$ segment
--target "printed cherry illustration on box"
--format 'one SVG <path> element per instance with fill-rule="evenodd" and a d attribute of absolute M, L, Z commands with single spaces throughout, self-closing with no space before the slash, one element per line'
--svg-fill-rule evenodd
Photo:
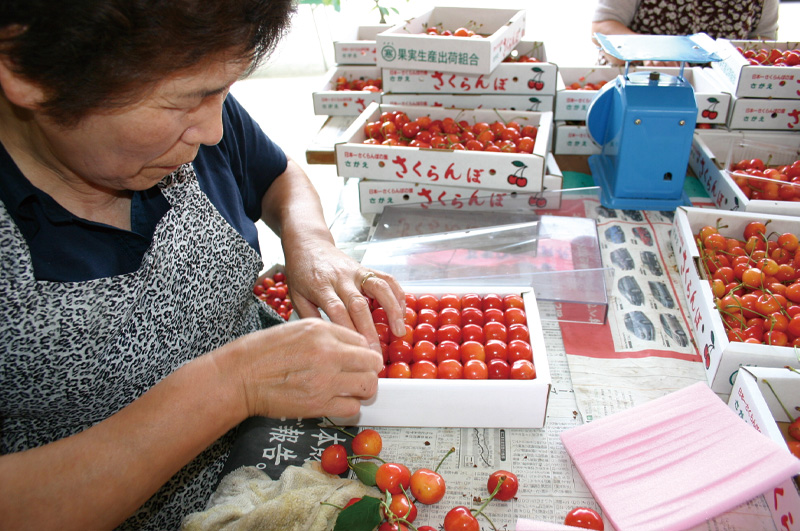
<path fill-rule="evenodd" d="M 534 194 L 529 197 L 528 202 L 529 206 L 537 208 L 543 208 L 547 206 L 547 199 L 539 194 Z"/>
<path fill-rule="evenodd" d="M 720 103 L 719 100 L 713 97 L 709 97 L 707 100 L 711 105 L 707 108 L 702 111 L 701 114 L 702 117 L 712 120 L 716 119 L 718 115 L 718 111 L 715 110 L 715 107 Z"/>
<path fill-rule="evenodd" d="M 533 78 L 529 79 L 527 83 L 528 87 L 533 90 L 541 91 L 544 87 L 544 82 L 540 80 L 544 71 L 539 67 L 532 67 L 531 69 L 534 74 Z"/>
<path fill-rule="evenodd" d="M 714 335 L 712 330 L 711 334 L 711 338 L 712 344 L 706 344 L 704 348 L 704 354 L 703 352 L 704 361 L 706 369 L 710 369 L 710 352 L 714 349 L 713 340 Z"/>
<path fill-rule="evenodd" d="M 518 186 L 519 187 L 523 187 L 527 186 L 528 179 L 523 175 L 524 171 L 528 166 L 521 161 L 515 160 L 511 164 L 517 168 L 513 173 L 508 175 L 507 180 L 509 184 Z"/>
<path fill-rule="evenodd" d="M 538 112 L 540 104 L 541 104 L 541 100 L 535 97 L 532 97 L 527 100 L 532 103 L 531 104 L 529 108 L 526 109 L 526 111 L 533 112 Z"/>

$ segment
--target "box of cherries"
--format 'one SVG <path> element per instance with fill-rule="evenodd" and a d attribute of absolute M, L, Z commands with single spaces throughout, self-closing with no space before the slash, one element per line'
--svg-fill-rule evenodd
<path fill-rule="evenodd" d="M 723 39 L 716 39 L 719 47 L 717 51 L 723 61 L 712 62 L 711 67 L 722 75 L 732 89 L 736 98 L 800 99 L 798 68 L 800 64 L 800 49 L 796 43 L 771 41 L 730 41 Z"/>
<path fill-rule="evenodd" d="M 389 330 L 384 309 L 372 301 L 373 318 L 381 340 L 385 365 L 375 396 L 363 404 L 357 417 L 332 420 L 340 425 L 440 427 L 539 428 L 544 425 L 551 381 L 541 323 L 534 293 L 531 288 L 497 287 L 480 289 L 474 287 L 418 286 L 406 287 L 406 334 L 402 337 L 395 336 Z"/>

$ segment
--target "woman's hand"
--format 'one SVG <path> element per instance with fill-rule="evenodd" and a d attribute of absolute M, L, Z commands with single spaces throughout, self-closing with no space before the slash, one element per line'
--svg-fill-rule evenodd
<path fill-rule="evenodd" d="M 383 367 L 382 356 L 369 348 L 366 339 L 360 334 L 341 326 L 318 319 L 301 319 L 250 334 L 211 354 L 221 369 L 220 373 L 228 375 L 233 388 L 241 391 L 240 403 L 245 409 L 242 414 L 247 417 L 257 415 L 278 418 L 309 418 L 325 416 L 348 417 L 357 414 L 361 401 L 372 397 L 377 389 L 378 373 Z"/>
<path fill-rule="evenodd" d="M 337 248 L 325 222 L 318 195 L 302 169 L 290 160 L 286 171 L 271 184 L 263 200 L 263 220 L 280 236 L 284 250 L 286 271 L 293 306 L 299 317 L 319 317 L 323 311 L 333 322 L 360 333 L 365 337 L 373 350 L 380 352 L 380 343 L 372 318 L 367 297 L 376 299 L 386 311 L 391 331 L 398 336 L 404 335 L 405 295 L 399 284 L 389 275 L 367 269 Z"/>
<path fill-rule="evenodd" d="M 379 339 L 373 321 L 367 297 L 377 300 L 386 311 L 391 331 L 399 337 L 405 334 L 404 316 L 405 296 L 402 289 L 392 276 L 367 269 L 332 245 L 324 241 L 316 244 L 309 244 L 293 252 L 293 261 L 287 260 L 287 277 L 291 279 L 289 284 L 293 306 L 300 317 L 320 317 L 320 309 L 335 323 L 357 331 L 367 338 L 370 348 L 380 352 Z"/>

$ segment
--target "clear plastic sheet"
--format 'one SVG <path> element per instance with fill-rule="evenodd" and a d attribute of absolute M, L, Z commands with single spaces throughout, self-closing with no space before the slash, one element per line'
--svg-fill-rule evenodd
<path fill-rule="evenodd" d="M 597 318 L 596 312 L 582 312 L 582 308 L 603 308 L 600 322 L 604 322 L 607 305 L 607 270 L 602 264 L 595 219 L 514 213 L 515 222 L 481 227 L 482 222 L 508 220 L 508 214 L 496 213 L 486 219 L 483 213 L 465 213 L 446 210 L 409 210 L 401 208 L 386 208 L 379 218 L 372 239 L 360 246 L 364 251 L 362 264 L 391 274 L 406 286 L 418 283 L 443 285 L 510 286 L 532 286 L 539 301 L 551 301 L 565 305 L 565 311 L 557 311 L 559 319 L 593 323 Z M 452 231 L 426 232 L 425 228 L 455 227 Z M 408 235 L 418 229 L 419 234 Z"/>

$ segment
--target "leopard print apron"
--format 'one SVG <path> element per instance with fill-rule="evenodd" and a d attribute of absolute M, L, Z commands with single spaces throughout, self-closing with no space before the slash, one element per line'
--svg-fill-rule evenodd
<path fill-rule="evenodd" d="M 748 2 L 732 2 L 724 0 L 680 0 L 664 2 L 663 0 L 641 0 L 631 23 L 630 29 L 638 33 L 658 35 L 689 35 L 701 32 L 705 32 L 713 38 L 722 38 L 738 40 L 746 39 L 753 29 L 757 27 L 760 21 L 763 5 L 763 0 Z"/>
<path fill-rule="evenodd" d="M 0 201 L 0 297 L 0 416 L 3 420 L 0 452 L 5 454 L 43 445 L 83 430 L 117 412 L 183 364 L 242 335 L 283 320 L 253 295 L 251 288 L 262 266 L 261 257 L 218 212 L 200 188 L 192 164 L 186 164 L 158 184 L 172 207 L 157 225 L 154 236 L 140 268 L 133 273 L 83 282 L 61 283 L 35 280 L 27 243 Z M 232 430 L 180 471 L 121 528 L 177 530 L 184 514 L 203 509 L 221 470 L 234 435 Z"/>

